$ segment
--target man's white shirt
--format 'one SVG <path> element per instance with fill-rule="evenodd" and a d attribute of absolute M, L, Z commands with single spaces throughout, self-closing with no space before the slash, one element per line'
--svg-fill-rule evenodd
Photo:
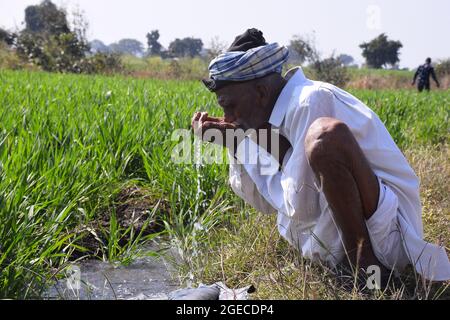
<path fill-rule="evenodd" d="M 280 134 L 287 138 L 292 146 L 285 155 L 281 168 L 271 155 L 248 138 L 244 139 L 237 148 L 237 161 L 230 156 L 230 184 L 235 193 L 259 211 L 265 213 L 278 212 L 277 224 L 280 234 L 292 245 L 299 249 L 303 255 L 313 260 L 320 260 L 336 266 L 343 258 L 345 253 L 340 232 L 334 221 L 326 200 L 305 155 L 304 142 L 307 130 L 314 121 L 321 117 L 332 117 L 345 123 L 351 130 L 374 172 L 382 182 L 394 192 L 398 199 L 398 221 L 409 263 L 413 264 L 417 271 L 429 279 L 438 280 L 450 280 L 450 264 L 444 249 L 436 245 L 423 241 L 423 231 L 419 190 L 419 180 L 380 119 L 373 111 L 352 95 L 330 84 L 310 80 L 305 77 L 301 68 L 297 67 L 287 72 L 288 81 L 277 100 L 269 121 L 273 128 L 278 129 Z M 254 156 L 258 161 L 245 161 L 241 156 L 246 153 Z"/>

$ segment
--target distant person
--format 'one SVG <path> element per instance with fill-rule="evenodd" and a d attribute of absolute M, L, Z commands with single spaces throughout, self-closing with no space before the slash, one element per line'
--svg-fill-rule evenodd
<path fill-rule="evenodd" d="M 433 66 L 431 64 L 431 58 L 427 58 L 425 64 L 419 66 L 414 76 L 413 80 L 412 85 L 416 85 L 415 84 L 417 77 L 419 78 L 418 83 L 418 92 L 422 92 L 424 88 L 425 90 L 430 91 L 430 75 L 436 83 L 437 87 L 440 87 L 439 81 L 437 80 Z"/>

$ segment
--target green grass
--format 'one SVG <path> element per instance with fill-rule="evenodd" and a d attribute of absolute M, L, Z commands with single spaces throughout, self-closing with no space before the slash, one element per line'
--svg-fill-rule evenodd
<path fill-rule="evenodd" d="M 142 80 L 118 77 L 68 75 L 34 72 L 0 71 L 0 298 L 28 298 L 40 296 L 45 286 L 69 261 L 74 251 L 85 252 L 82 239 L 88 234 L 80 231 L 106 213 L 111 216 L 108 228 L 101 229 L 98 243 L 104 259 L 128 262 L 138 254 L 140 245 L 152 239 L 153 235 L 143 235 L 119 226 L 116 215 L 116 195 L 129 185 L 138 186 L 161 205 L 152 207 L 152 216 L 159 216 L 164 222 L 166 234 L 174 240 L 184 254 L 185 266 L 203 260 L 213 244 L 210 233 L 227 225 L 231 228 L 248 216 L 248 210 L 232 193 L 227 185 L 227 165 L 221 164 L 199 166 L 172 163 L 170 154 L 177 141 L 170 141 L 174 129 L 189 128 L 192 114 L 198 109 L 220 114 L 214 97 L 197 82 L 185 81 Z M 376 110 L 399 145 L 405 150 L 419 146 L 438 145 L 448 141 L 449 127 L 449 92 L 440 91 L 425 95 L 419 95 L 411 91 L 354 91 L 356 95 Z M 125 247 L 120 240 L 126 236 L 131 239 Z"/>
<path fill-rule="evenodd" d="M 133 180 L 156 192 L 159 198 L 169 200 L 171 216 L 165 217 L 170 225 L 179 225 L 178 233 L 189 233 L 196 221 L 209 223 L 208 216 L 202 215 L 215 207 L 219 213 L 223 205 L 223 193 L 227 191 L 225 185 L 216 182 L 224 180 L 224 169 L 219 166 L 209 166 L 201 169 L 201 188 L 206 192 L 198 194 L 196 181 L 199 173 L 193 166 L 177 165 L 170 161 L 170 152 L 175 143 L 169 139 L 174 128 L 189 128 L 191 112 L 198 106 L 211 107 L 213 100 L 198 84 L 154 81 L 144 81 L 112 78 L 1 71 L 0 76 L 0 240 L 0 297 L 24 297 L 39 294 L 40 280 L 46 280 L 53 270 L 66 262 L 81 235 L 73 232 L 78 226 L 85 225 L 113 206 L 113 196 L 124 182 Z M 111 259 L 122 259 L 115 255 L 115 246 L 105 242 L 105 255 Z M 104 230 L 111 242 L 115 242 L 120 235 Z"/>
<path fill-rule="evenodd" d="M 421 145 L 433 145 L 448 142 L 450 137 L 450 90 L 433 92 L 430 94 L 421 94 L 414 91 L 404 90 L 405 91 L 383 90 L 378 91 L 372 90 L 348 90 L 373 109 L 384 122 L 389 132 L 401 149 Z"/>

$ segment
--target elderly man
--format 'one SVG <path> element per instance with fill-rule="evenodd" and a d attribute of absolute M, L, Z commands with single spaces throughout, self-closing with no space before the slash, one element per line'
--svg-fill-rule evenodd
<path fill-rule="evenodd" d="M 355 97 L 333 85 L 307 79 L 299 67 L 290 70 L 282 77 L 281 70 L 288 57 L 288 49 L 275 43 L 267 44 L 260 30 L 250 29 L 237 37 L 227 52 L 218 56 L 209 64 L 210 79 L 202 80 L 208 89 L 217 95 L 218 102 L 224 112 L 224 118 L 211 117 L 205 112 L 195 112 L 192 121 L 194 131 L 203 138 L 209 129 L 219 130 L 226 138 L 221 143 L 230 149 L 230 183 L 234 192 L 259 211 L 265 213 L 278 212 L 277 224 L 280 234 L 306 257 L 334 266 L 345 264 L 366 270 L 371 265 L 377 265 L 381 271 L 400 270 L 410 263 L 428 279 L 445 280 L 450 278 L 450 265 L 444 248 L 422 241 L 423 234 L 418 178 L 376 114 Z M 238 141 L 238 147 L 226 132 L 239 129 L 257 129 Z M 264 130 L 272 130 L 268 138 L 263 138 Z M 256 162 L 247 160 L 256 157 Z"/>

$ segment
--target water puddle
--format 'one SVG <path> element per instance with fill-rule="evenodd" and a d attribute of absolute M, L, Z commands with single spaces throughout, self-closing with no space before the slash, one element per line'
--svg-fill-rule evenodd
<path fill-rule="evenodd" d="M 165 300 L 169 299 L 182 300 L 246 300 L 250 298 L 248 294 L 254 292 L 255 288 L 251 285 L 241 288 L 228 288 L 223 282 L 218 282 L 208 285 L 201 284 L 197 287 L 180 287 L 174 267 L 169 263 L 167 256 L 170 260 L 179 258 L 176 250 L 172 248 L 157 256 L 148 256 L 134 260 L 131 264 L 125 265 L 115 264 L 98 260 L 87 260 L 73 264 L 65 271 L 66 278 L 59 280 L 50 287 L 44 295 L 44 299 L 81 300 Z M 158 246 L 153 245 L 145 249 L 149 252 L 154 252 L 158 251 Z"/>
<path fill-rule="evenodd" d="M 109 263 L 96 260 L 88 260 L 72 265 L 68 272 L 68 278 L 60 280 L 50 288 L 45 296 L 47 299 L 92 300 L 114 300 L 167 299 L 170 292 L 179 289 L 178 282 L 173 276 L 174 271 L 166 259 L 159 257 L 147 257 L 141 258 L 126 266 Z"/>

